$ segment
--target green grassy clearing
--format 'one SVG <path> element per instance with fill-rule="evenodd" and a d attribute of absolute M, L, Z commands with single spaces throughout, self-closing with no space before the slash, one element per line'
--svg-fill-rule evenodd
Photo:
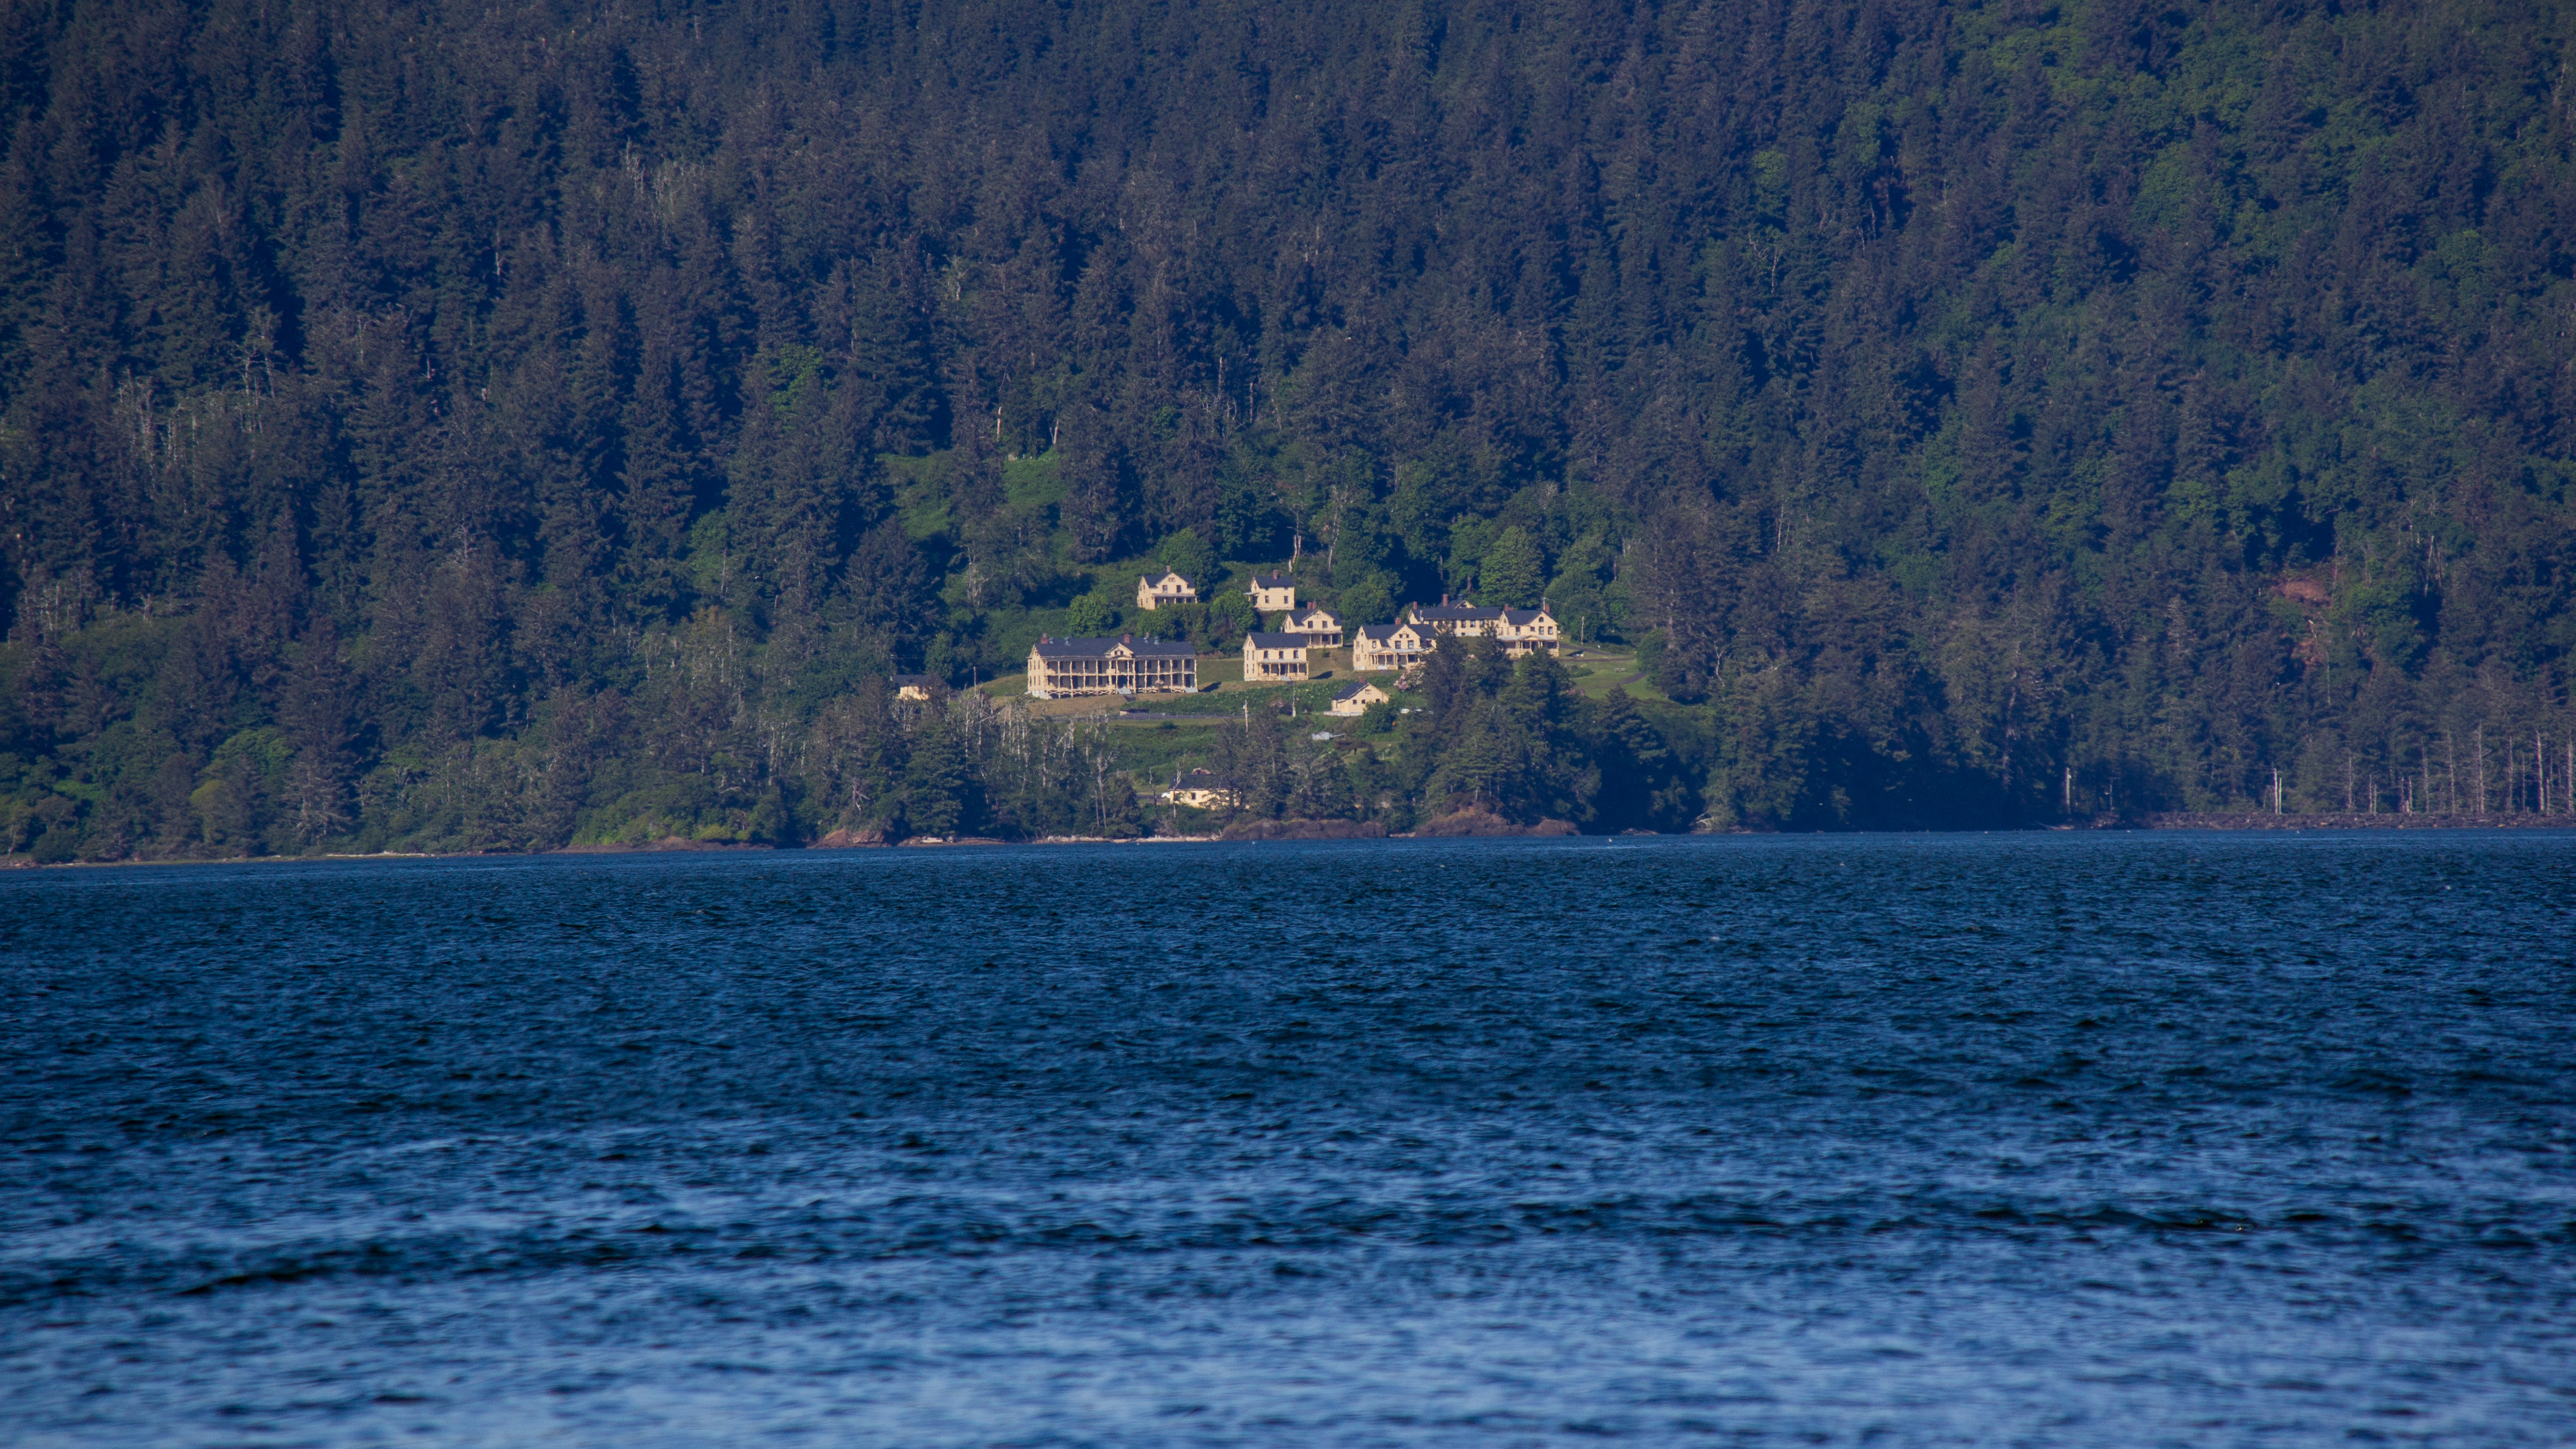
<path fill-rule="evenodd" d="M 1003 466 L 1005 493 L 1010 506 L 1024 510 L 1060 505 L 1067 494 L 1067 484 L 1061 475 L 1059 454 L 1051 450 L 1044 454 L 1008 459 Z"/>
<path fill-rule="evenodd" d="M 1574 682 L 1577 692 L 1588 698 L 1603 698 L 1614 689 L 1622 689 L 1633 697 L 1642 700 L 1669 702 L 1668 698 L 1649 681 L 1631 678 L 1639 673 L 1639 667 L 1633 651 L 1607 652 L 1594 645 L 1586 649 L 1584 658 L 1565 657 L 1561 661 Z"/>

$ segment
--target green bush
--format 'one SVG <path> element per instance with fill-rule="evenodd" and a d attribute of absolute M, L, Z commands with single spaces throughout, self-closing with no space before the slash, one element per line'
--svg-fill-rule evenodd
<path fill-rule="evenodd" d="M 1103 637 L 1118 628 L 1122 616 L 1116 596 L 1096 589 L 1074 599 L 1069 611 L 1068 626 L 1070 633 L 1077 637 Z"/>

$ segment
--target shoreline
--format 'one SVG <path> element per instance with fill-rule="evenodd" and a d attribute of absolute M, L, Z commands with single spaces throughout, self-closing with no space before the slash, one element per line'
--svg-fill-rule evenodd
<path fill-rule="evenodd" d="M 2267 812 L 2153 812 L 2128 821 L 2091 828 L 2147 830 L 2320 831 L 2485 830 L 2576 829 L 2576 816 L 2521 813 L 2492 815 L 2336 812 L 2309 814 L 2275 814 Z"/>
<path fill-rule="evenodd" d="M 0 856 L 0 870 L 22 870 L 529 858 L 552 856 L 861 851 L 991 846 L 1160 845 L 1295 843 L 1301 839 L 1580 839 L 1580 833 L 1527 831 L 1508 834 L 1428 834 L 1417 832 L 1372 835 L 1202 834 L 1123 837 L 1047 836 L 1015 841 L 992 837 L 917 837 L 901 840 L 779 846 L 744 842 L 663 841 L 640 843 L 594 843 L 535 850 L 340 853 L 218 857 L 188 856 L 37 862 L 23 854 Z M 2502 830 L 2576 830 L 2576 817 L 2522 813 L 2490 816 L 2344 813 L 2297 815 L 2254 812 L 2162 812 L 2126 819 L 2009 828 L 1966 827 L 1956 830 L 1765 832 L 1739 831 L 1716 832 L 1738 838 L 1888 835 L 1930 836 L 2102 832 L 2154 833 L 2175 832 L 2349 833 Z"/>

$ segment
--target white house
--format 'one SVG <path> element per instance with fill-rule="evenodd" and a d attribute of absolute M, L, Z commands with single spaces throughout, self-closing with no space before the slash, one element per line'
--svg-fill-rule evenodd
<path fill-rule="evenodd" d="M 1436 636 L 1430 628 L 1408 623 L 1362 626 L 1352 633 L 1352 666 L 1355 672 L 1384 672 L 1400 670 L 1420 661 L 1437 644 Z"/>
<path fill-rule="evenodd" d="M 1176 572 L 1167 570 L 1160 575 L 1140 577 L 1136 605 L 1144 611 L 1153 611 L 1165 605 L 1196 602 L 1199 596 L 1192 582 Z"/>
<path fill-rule="evenodd" d="M 1243 676 L 1247 683 L 1301 682 L 1308 677 L 1307 640 L 1300 634 L 1251 632 L 1245 636 Z"/>
<path fill-rule="evenodd" d="M 1279 632 L 1300 634 L 1305 637 L 1310 648 L 1319 649 L 1338 648 L 1343 642 L 1342 624 L 1335 615 L 1319 606 L 1310 606 L 1301 611 L 1293 611 L 1282 619 Z"/>
<path fill-rule="evenodd" d="M 1454 634 L 1464 637 L 1495 637 L 1509 658 L 1543 650 L 1553 658 L 1559 651 L 1559 631 L 1557 623 L 1545 608 L 1533 610 L 1475 606 L 1463 602 L 1452 605 L 1445 596 L 1439 605 L 1412 605 L 1407 609 L 1407 622 L 1436 634 Z"/>
<path fill-rule="evenodd" d="M 1554 658 L 1559 650 L 1559 632 L 1557 622 L 1543 606 L 1537 610 L 1503 609 L 1493 631 L 1510 657 L 1542 651 Z"/>
<path fill-rule="evenodd" d="M 1044 635 L 1032 648 L 1027 665 L 1027 694 L 1043 699 L 1105 694 L 1184 693 L 1195 691 L 1195 653 L 1187 643 L 1129 636 L 1117 638 L 1056 638 Z"/>

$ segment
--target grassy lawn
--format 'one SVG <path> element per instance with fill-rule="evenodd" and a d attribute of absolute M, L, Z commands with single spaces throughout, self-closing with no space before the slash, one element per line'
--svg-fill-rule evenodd
<path fill-rule="evenodd" d="M 1062 503 L 1068 488 L 1060 473 L 1057 454 L 1051 451 L 1037 456 L 1012 458 L 1004 463 L 1004 484 L 1007 500 L 1013 508 L 1027 509 Z"/>
<path fill-rule="evenodd" d="M 1200 656 L 1199 675 L 1203 685 L 1212 679 L 1220 685 L 1213 691 L 1189 695 L 1144 695 L 1131 700 L 1112 695 L 1056 700 L 1027 700 L 1025 675 L 1010 675 L 977 686 L 988 698 L 1019 698 L 1036 718 L 1105 718 L 1117 727 L 1117 757 L 1142 794 L 1149 797 L 1169 785 L 1174 773 L 1209 763 L 1214 753 L 1215 731 L 1240 718 L 1247 704 L 1256 710 L 1284 713 L 1293 699 L 1296 713 L 1292 728 L 1300 732 L 1329 731 L 1338 737 L 1336 748 L 1372 745 L 1383 751 L 1395 743 L 1393 736 L 1357 736 L 1358 718 L 1330 715 L 1330 696 L 1354 680 L 1368 680 L 1393 693 L 1398 707 L 1423 707 L 1419 693 L 1394 693 L 1390 674 L 1354 675 L 1340 668 L 1331 679 L 1314 679 L 1298 685 L 1243 685 L 1239 655 Z"/>
<path fill-rule="evenodd" d="M 1131 700 L 1112 694 L 1053 700 L 1026 699 L 1026 675 L 1012 674 L 976 686 L 978 691 L 993 699 L 1022 698 L 1034 715 L 1041 717 L 1075 716 L 1130 711 L 1182 719 L 1239 715 L 1247 701 L 1257 708 L 1284 708 L 1292 692 L 1298 714 L 1323 713 L 1333 693 L 1355 679 L 1370 678 L 1386 687 L 1392 676 L 1360 676 L 1337 672 L 1333 678 L 1309 681 L 1299 686 L 1242 683 L 1240 655 L 1199 656 L 1198 676 L 1203 692 L 1189 695 L 1143 694 Z"/>
<path fill-rule="evenodd" d="M 1186 696 L 1143 696 L 1128 708 L 1177 716 L 1239 715 L 1248 702 L 1255 708 L 1286 709 L 1292 700 L 1298 716 L 1325 715 L 1332 696 L 1352 682 L 1371 681 L 1392 693 L 1392 674 L 1358 675 L 1344 669 L 1333 671 L 1330 678 L 1312 678 L 1301 684 L 1242 683 L 1240 657 L 1230 657 L 1214 664 L 1203 656 L 1198 674 L 1204 692 Z M 1205 689 L 1212 678 L 1219 686 L 1211 692 Z M 1407 696 L 1403 703 L 1418 703 Z"/>
<path fill-rule="evenodd" d="M 949 507 L 945 497 L 948 463 L 945 459 L 888 454 L 878 459 L 893 489 L 896 507 L 907 535 L 919 542 L 946 533 L 950 526 Z"/>
<path fill-rule="evenodd" d="M 1224 722 L 1216 720 L 1186 722 L 1167 720 L 1159 722 L 1131 722 L 1116 733 L 1116 755 L 1121 767 L 1129 772 L 1149 794 L 1169 786 L 1175 771 L 1209 763 L 1215 744 L 1215 735 Z"/>
<path fill-rule="evenodd" d="M 1179 716 L 1238 715 L 1247 699 L 1269 707 L 1282 707 L 1291 689 L 1283 684 L 1243 684 L 1240 654 L 1200 655 L 1197 676 L 1204 692 L 1187 696 L 1147 695 L 1128 702 L 1113 695 L 1054 701 L 1029 701 L 1034 712 L 1043 715 L 1102 713 L 1121 709 Z M 1652 683 L 1633 678 L 1639 671 L 1633 651 L 1606 652 L 1595 646 L 1578 659 L 1569 654 L 1561 661 L 1581 695 L 1598 700 L 1617 687 L 1641 701 L 1670 702 Z M 1347 650 L 1318 651 L 1313 657 L 1316 676 L 1294 690 L 1299 715 L 1324 713 L 1332 695 L 1351 682 L 1367 680 L 1392 693 L 1392 674 L 1350 672 Z M 1025 696 L 1026 676 L 1014 673 L 979 685 L 980 691 L 996 699 Z M 1409 695 L 1397 699 L 1398 706 L 1420 706 L 1420 699 Z"/>
<path fill-rule="evenodd" d="M 1650 682 L 1631 678 L 1640 672 L 1633 650 L 1608 651 L 1599 646 L 1589 646 L 1579 660 L 1569 651 L 1561 661 L 1574 680 L 1577 691 L 1588 698 L 1602 698 L 1614 689 L 1623 689 L 1633 697 L 1643 700 L 1664 701 L 1667 697 Z"/>

